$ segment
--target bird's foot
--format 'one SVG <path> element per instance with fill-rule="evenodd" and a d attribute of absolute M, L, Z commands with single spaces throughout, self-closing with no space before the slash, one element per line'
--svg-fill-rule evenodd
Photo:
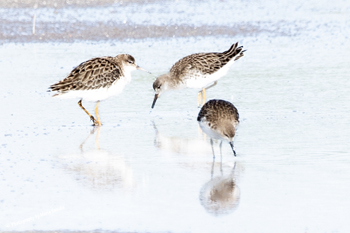
<path fill-rule="evenodd" d="M 90 120 L 93 122 L 92 126 L 101 126 L 101 122 L 97 121 L 93 116 L 90 116 Z"/>

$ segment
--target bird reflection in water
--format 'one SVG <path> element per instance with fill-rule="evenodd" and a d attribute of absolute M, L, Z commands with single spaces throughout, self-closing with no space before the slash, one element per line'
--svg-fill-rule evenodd
<path fill-rule="evenodd" d="M 123 156 L 114 154 L 100 148 L 99 139 L 101 127 L 95 127 L 91 131 L 87 138 L 83 141 L 79 147 L 81 152 L 77 154 L 72 154 L 64 156 L 60 156 L 65 170 L 69 173 L 73 175 L 78 182 L 93 189 L 100 190 L 113 190 L 116 188 L 120 188 L 130 190 L 135 188 L 136 184 L 133 178 L 133 172 L 129 165 L 125 161 Z M 84 146 L 90 137 L 95 134 L 96 130 L 95 146 L 96 148 L 85 151 Z"/>
<path fill-rule="evenodd" d="M 221 175 L 214 177 L 215 160 L 213 159 L 211 174 L 211 180 L 204 184 L 200 191 L 200 200 L 201 204 L 207 212 L 216 216 L 224 215 L 232 213 L 237 207 L 239 203 L 240 197 L 240 192 L 235 179 L 236 165 L 236 161 L 229 175 L 223 175 L 222 160 L 220 162 L 220 171 Z"/>
<path fill-rule="evenodd" d="M 152 121 L 153 127 L 155 131 L 155 135 L 154 144 L 157 148 L 164 150 L 173 152 L 178 153 L 190 155 L 203 155 L 203 153 L 207 153 L 209 149 L 209 145 L 205 141 L 200 138 L 192 138 L 172 137 L 166 136 L 160 133 L 154 121 Z"/>

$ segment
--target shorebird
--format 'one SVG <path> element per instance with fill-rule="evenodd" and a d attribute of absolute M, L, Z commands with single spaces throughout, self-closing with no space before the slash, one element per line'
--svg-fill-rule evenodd
<path fill-rule="evenodd" d="M 136 65 L 134 57 L 128 54 L 120 54 L 115 57 L 99 57 L 91 59 L 82 63 L 72 70 L 66 78 L 49 87 L 49 91 L 57 91 L 57 93 L 53 95 L 53 97 L 68 98 L 80 98 L 78 104 L 88 115 L 93 122 L 93 125 L 97 126 L 101 126 L 101 123 L 98 111 L 99 102 L 111 96 L 120 94 L 127 83 L 128 84 L 131 80 L 131 72 L 136 69 L 149 72 Z M 97 101 L 95 109 L 96 119 L 82 106 L 82 100 L 91 101 Z"/>
<path fill-rule="evenodd" d="M 215 157 L 213 146 L 213 139 L 221 140 L 220 145 L 220 152 L 221 150 L 223 140 L 227 140 L 229 142 L 235 157 L 236 153 L 234 147 L 233 141 L 235 134 L 239 121 L 239 114 L 235 106 L 230 102 L 218 99 L 213 99 L 204 104 L 199 113 L 197 119 L 199 125 L 205 134 L 206 133 L 211 139 L 210 140 L 214 159 Z"/>
<path fill-rule="evenodd" d="M 229 50 L 221 53 L 217 52 L 209 53 L 198 53 L 187 56 L 181 59 L 174 64 L 168 73 L 160 76 L 153 82 L 153 88 L 155 92 L 155 96 L 151 107 L 153 108 L 160 94 L 168 90 L 172 90 L 186 88 L 198 88 L 202 90 L 197 95 L 198 108 L 205 103 L 206 95 L 206 90 L 216 85 L 218 79 L 226 74 L 229 68 L 234 62 L 244 55 L 244 51 L 242 46 L 238 47 L 238 42 L 231 46 Z"/>

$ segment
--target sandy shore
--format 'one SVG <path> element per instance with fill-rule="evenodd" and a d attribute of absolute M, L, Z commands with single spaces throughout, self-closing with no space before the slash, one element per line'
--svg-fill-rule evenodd
<path fill-rule="evenodd" d="M 291 36 L 304 30 L 304 26 L 294 22 L 295 18 L 288 21 L 281 19 L 271 21 L 258 16 L 251 20 L 241 13 L 244 8 L 242 4 L 237 6 L 233 3 L 220 2 L 216 3 L 191 1 L 190 3 L 165 1 L 160 2 L 155 0 L 148 1 L 142 0 L 120 1 L 105 0 L 97 1 L 80 1 L 76 0 L 68 1 L 52 1 L 25 0 L 21 1 L 0 1 L 0 42 L 4 43 L 11 42 L 48 42 L 52 41 L 67 42 L 89 40 L 108 40 L 115 39 L 119 40 L 132 39 L 184 37 L 213 36 L 243 37 L 264 35 L 273 36 Z M 205 15 L 215 13 L 215 17 L 209 17 Z"/>
<path fill-rule="evenodd" d="M 72 6 L 75 7 L 80 7 L 99 6 L 110 5 L 110 4 L 123 2 L 124 4 L 131 3 L 135 3 L 154 2 L 155 0 L 148 1 L 144 0 L 128 0 L 124 1 L 120 0 L 89 0 L 85 1 L 77 0 L 56 0 L 52 1 L 38 0 L 8 0 L 4 1 L 0 1 L 0 7 L 3 8 L 28 8 L 49 7 L 53 7 L 57 8 L 68 7 Z"/>
<path fill-rule="evenodd" d="M 47 22 L 41 23 L 36 28 L 36 33 L 32 34 L 32 22 L 10 21 L 2 20 L 1 24 L 5 25 L 3 32 L 0 36 L 0 41 L 7 42 L 44 42 L 53 41 L 66 42 L 84 40 L 105 40 L 116 39 L 120 40 L 131 39 L 158 38 L 184 37 L 207 36 L 215 35 L 220 36 L 254 36 L 263 33 L 267 33 L 271 35 L 284 35 L 289 36 L 288 32 L 280 31 L 273 31 L 261 25 L 246 23 L 241 23 L 231 27 L 225 26 L 218 26 L 202 25 L 204 26 L 178 25 L 161 26 L 153 25 L 129 25 L 113 23 L 101 23 L 77 22 L 68 24 L 61 22 L 55 23 Z"/>

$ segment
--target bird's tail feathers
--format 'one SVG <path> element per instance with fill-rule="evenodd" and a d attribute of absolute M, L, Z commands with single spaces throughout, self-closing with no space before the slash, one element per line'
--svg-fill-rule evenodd
<path fill-rule="evenodd" d="M 234 58 L 234 62 L 235 61 L 237 60 L 243 56 L 244 56 L 244 52 L 247 50 L 243 50 L 243 46 L 239 46 L 238 48 L 238 42 L 237 42 L 231 46 L 229 50 L 228 50 L 223 53 L 231 59 Z"/>

